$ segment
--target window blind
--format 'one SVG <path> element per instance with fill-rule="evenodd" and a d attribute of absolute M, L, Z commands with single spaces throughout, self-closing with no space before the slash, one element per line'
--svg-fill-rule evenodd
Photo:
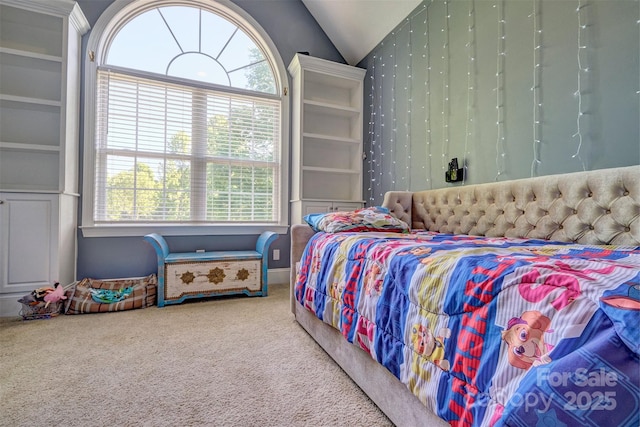
<path fill-rule="evenodd" d="M 257 95 L 253 96 L 152 79 L 101 68 L 98 72 L 95 148 L 95 199 L 94 222 L 99 223 L 147 222 L 152 223 L 275 223 L 279 220 L 280 192 L 280 101 Z"/>

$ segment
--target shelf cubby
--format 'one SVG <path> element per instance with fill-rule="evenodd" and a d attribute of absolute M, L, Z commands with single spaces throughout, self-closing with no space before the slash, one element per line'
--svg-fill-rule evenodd
<path fill-rule="evenodd" d="M 11 96 L 46 100 L 59 102 L 61 100 L 62 80 L 62 65 L 61 61 L 53 61 L 32 56 L 19 55 L 5 51 L 0 53 L 0 93 Z"/>
<path fill-rule="evenodd" d="M 58 186 L 59 180 L 58 170 L 59 166 L 59 151 L 53 151 L 25 150 L 9 148 L 3 148 L 0 154 L 0 182 L 3 190 L 25 190 L 60 191 Z M 40 166 L 37 168 L 33 167 L 34 163 Z"/>
<path fill-rule="evenodd" d="M 57 16 L 7 5 L 0 5 L 0 47 L 53 56 L 62 57 L 63 53 L 63 33 L 64 23 L 62 18 Z"/>
<path fill-rule="evenodd" d="M 362 101 L 360 98 L 362 81 L 357 79 L 352 79 L 346 78 L 340 79 L 336 79 L 328 74 L 307 70 L 305 73 L 305 80 L 304 97 L 305 101 L 312 101 L 350 108 L 359 109 Z"/>
<path fill-rule="evenodd" d="M 360 145 L 354 140 L 325 138 L 320 136 L 310 136 L 306 133 L 303 137 L 304 141 L 302 165 L 305 167 L 320 167 L 330 169 L 358 170 L 361 159 Z"/>
<path fill-rule="evenodd" d="M 0 117 L 0 143 L 17 143 L 27 145 L 41 145 L 59 148 L 61 116 L 60 115 L 60 107 L 56 106 L 36 103 L 15 101 L 8 99 L 1 99 L 0 106 L 2 113 Z M 29 123 L 29 132 L 24 132 L 25 123 Z"/>
<path fill-rule="evenodd" d="M 360 172 L 333 169 L 311 168 L 303 168 L 302 174 L 303 190 L 306 199 L 341 201 L 360 201 L 362 197 L 361 194 L 361 177 Z"/>
<path fill-rule="evenodd" d="M 335 109 L 315 104 L 305 103 L 302 118 L 305 132 L 334 137 L 341 138 L 359 139 L 361 132 L 361 115 L 352 109 Z"/>

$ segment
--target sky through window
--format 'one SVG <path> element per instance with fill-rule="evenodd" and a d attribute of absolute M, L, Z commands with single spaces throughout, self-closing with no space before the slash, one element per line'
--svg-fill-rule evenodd
<path fill-rule="evenodd" d="M 271 75 L 266 82 L 261 69 L 270 65 L 254 41 L 241 29 L 226 19 L 206 10 L 183 6 L 169 6 L 150 9 L 135 17 L 119 30 L 111 44 L 106 57 L 106 64 L 116 66 L 196 81 L 274 94 L 277 90 L 271 69 L 266 73 Z M 261 73 L 261 84 L 257 86 L 251 76 Z"/>

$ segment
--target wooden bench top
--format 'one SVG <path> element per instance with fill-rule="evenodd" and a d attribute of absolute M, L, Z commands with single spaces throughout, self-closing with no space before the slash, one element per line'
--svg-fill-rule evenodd
<path fill-rule="evenodd" d="M 241 250 L 239 251 L 217 251 L 195 252 L 171 253 L 168 254 L 165 259 L 165 263 L 171 263 L 195 261 L 205 261 L 228 260 L 238 260 L 261 259 L 263 255 L 256 251 L 246 250 Z"/>

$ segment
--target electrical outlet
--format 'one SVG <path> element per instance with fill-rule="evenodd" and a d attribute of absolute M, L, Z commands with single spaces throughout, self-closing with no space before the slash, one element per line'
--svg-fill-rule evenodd
<path fill-rule="evenodd" d="M 278 249 L 273 249 L 273 260 L 276 261 L 280 259 L 280 250 Z"/>

